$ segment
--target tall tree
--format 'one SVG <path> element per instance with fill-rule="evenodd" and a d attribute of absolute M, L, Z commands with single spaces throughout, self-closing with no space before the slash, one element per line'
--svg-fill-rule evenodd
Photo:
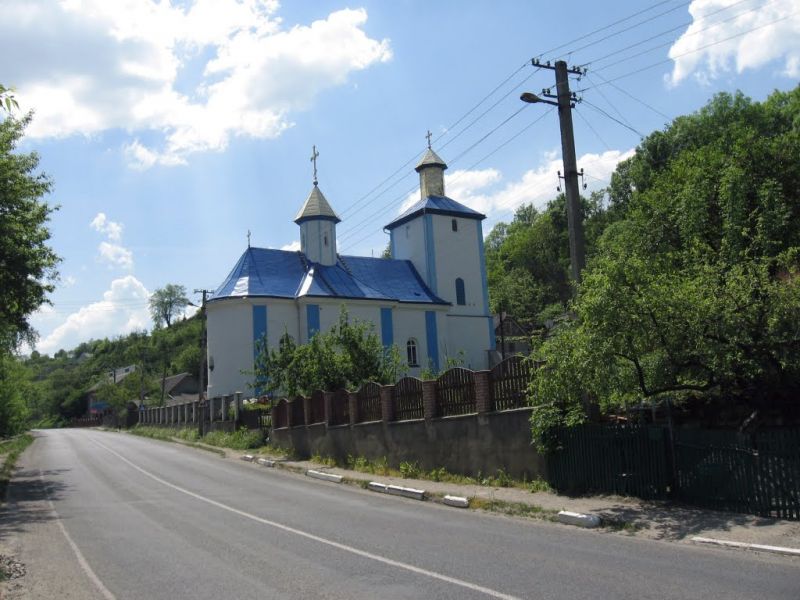
<path fill-rule="evenodd" d="M 56 267 L 59 259 L 47 243 L 51 235 L 46 223 L 54 209 L 41 199 L 51 190 L 51 181 L 44 173 L 37 173 L 39 158 L 36 153 L 21 154 L 14 152 L 31 118 L 30 114 L 21 119 L 8 116 L 0 124 L 0 352 L 12 352 L 23 340 L 32 344 L 35 340 L 35 333 L 28 320 L 29 315 L 47 301 L 46 294 L 54 289 L 53 284 L 57 276 Z"/>
<path fill-rule="evenodd" d="M 547 373 L 534 383 L 535 395 L 541 406 L 565 408 L 561 416 L 546 408 L 537 415 L 574 419 L 586 391 L 611 408 L 665 397 L 677 402 L 696 400 L 754 407 L 795 401 L 800 390 L 800 332 L 796 323 L 800 308 L 800 133 L 800 87 L 789 93 L 775 92 L 765 103 L 756 103 L 741 95 L 720 94 L 696 114 L 680 117 L 665 130 L 646 137 L 633 157 L 619 166 L 611 181 L 611 209 L 624 215 L 603 232 L 596 257 L 589 264 L 574 309 L 577 319 L 544 344 L 537 358 L 548 361 Z"/>
<path fill-rule="evenodd" d="M 157 328 L 164 326 L 169 327 L 176 316 L 180 315 L 189 303 L 185 287 L 181 285 L 172 284 L 168 284 L 163 288 L 157 289 L 151 296 L 149 300 L 149 306 L 152 318 Z"/>

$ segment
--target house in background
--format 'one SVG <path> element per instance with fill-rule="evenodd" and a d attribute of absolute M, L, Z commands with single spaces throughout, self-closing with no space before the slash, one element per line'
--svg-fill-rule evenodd
<path fill-rule="evenodd" d="M 199 385 L 196 377 L 189 373 L 181 373 L 163 379 L 164 405 L 169 406 L 193 402 L 199 400 Z"/>
<path fill-rule="evenodd" d="M 445 196 L 444 171 L 448 165 L 429 147 L 416 168 L 420 178 L 420 199 L 383 228 L 390 234 L 391 259 L 340 255 L 337 250 L 337 224 L 341 221 L 317 185 L 316 170 L 312 189 L 294 221 L 299 227 L 301 248 L 298 252 L 248 247 L 233 269 L 207 302 L 208 360 L 208 396 L 223 396 L 239 391 L 252 395 L 251 380 L 245 373 L 252 370 L 258 341 L 266 337 L 268 347 L 276 348 L 285 332 L 301 345 L 306 343 L 318 332 L 330 329 L 338 320 L 342 305 L 350 316 L 373 324 L 385 347 L 396 345 L 408 364 L 410 374 L 418 376 L 427 366 L 439 371 L 450 357 L 462 357 L 467 368 L 487 369 L 495 342 L 495 330 L 489 309 L 482 223 L 486 216 Z"/>
<path fill-rule="evenodd" d="M 531 347 L 530 341 L 531 333 L 522 326 L 517 320 L 505 313 L 502 315 L 495 315 L 493 318 L 494 329 L 496 340 L 496 360 L 501 360 L 510 356 L 519 355 L 530 355 Z"/>
<path fill-rule="evenodd" d="M 104 385 L 110 383 L 115 385 L 120 383 L 131 374 L 136 371 L 136 365 L 130 365 L 125 367 L 115 368 L 109 371 L 103 378 L 88 389 L 85 395 L 87 402 L 87 414 L 91 416 L 105 414 L 110 408 L 108 402 L 97 400 L 97 391 Z"/>

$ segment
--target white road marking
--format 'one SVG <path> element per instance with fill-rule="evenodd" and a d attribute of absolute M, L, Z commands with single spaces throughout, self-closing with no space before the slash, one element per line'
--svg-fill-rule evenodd
<path fill-rule="evenodd" d="M 505 600 L 522 600 L 517 597 L 463 580 L 401 562 L 306 532 L 271 520 L 265 519 L 206 497 L 169 482 L 135 464 L 114 450 L 91 438 L 91 442 L 103 448 L 142 474 L 163 485 L 206 503 L 259 523 L 347 552 L 381 563 L 479 592 L 494 598 Z"/>
<path fill-rule="evenodd" d="M 39 470 L 39 477 L 45 491 L 45 495 L 50 508 L 55 517 L 56 522 L 64 536 L 84 572 L 91 581 L 106 600 L 116 600 L 115 596 L 102 582 L 93 570 L 84 556 L 67 531 L 52 501 L 47 485 L 44 480 L 41 470 Z"/>

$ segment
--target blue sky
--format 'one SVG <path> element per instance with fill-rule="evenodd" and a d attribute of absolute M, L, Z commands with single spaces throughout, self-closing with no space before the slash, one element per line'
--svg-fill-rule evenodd
<path fill-rule="evenodd" d="M 555 195 L 556 171 L 561 169 L 557 114 L 544 105 L 522 105 L 518 94 L 554 86 L 553 72 L 530 66 L 533 56 L 588 66 L 588 75 L 570 84 L 583 97 L 574 114 L 577 155 L 591 190 L 604 187 L 617 162 L 631 153 L 641 137 L 706 103 L 715 92 L 740 90 L 756 99 L 796 86 L 800 75 L 800 10 L 794 0 L 721 0 L 614 2 L 541 3 L 514 1 L 285 2 L 245 0 L 149 1 L 10 0 L 4 3 L 0 40 L 2 84 L 15 86 L 20 108 L 36 112 L 22 149 L 38 151 L 42 168 L 56 183 L 48 201 L 60 207 L 51 220 L 52 245 L 63 260 L 53 301 L 34 316 L 41 352 L 52 353 L 90 338 L 110 337 L 150 327 L 146 297 L 167 283 L 184 284 L 188 289 L 217 287 L 246 247 L 248 229 L 254 246 L 296 248 L 299 230 L 292 220 L 311 188 L 311 146 L 318 146 L 320 187 L 343 220 L 338 227 L 340 253 L 377 256 L 388 242 L 382 229 L 417 193 L 413 166 L 432 130 L 434 148 L 448 163 L 447 195 L 487 214 L 484 233 L 523 203 L 543 204 Z"/>

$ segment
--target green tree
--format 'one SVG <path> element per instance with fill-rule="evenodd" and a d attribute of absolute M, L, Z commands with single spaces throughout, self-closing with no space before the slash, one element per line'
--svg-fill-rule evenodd
<path fill-rule="evenodd" d="M 394 382 L 406 370 L 396 347 L 384 348 L 371 323 L 349 319 L 346 310 L 342 308 L 338 323 L 328 331 L 317 333 L 307 344 L 297 345 L 288 333 L 284 333 L 277 348 L 269 349 L 264 339 L 260 340 L 254 372 L 254 389 L 293 396 L 299 393 L 308 394 L 317 389 L 332 390 L 346 387 L 354 389 L 369 381 L 384 383 Z"/>
<path fill-rule="evenodd" d="M 189 303 L 185 287 L 181 285 L 172 284 L 168 284 L 164 287 L 154 291 L 149 300 L 149 305 L 152 318 L 157 328 L 164 326 L 169 328 L 173 320 L 176 316 L 180 315 Z"/>
<path fill-rule="evenodd" d="M 576 318 L 540 347 L 536 358 L 547 361 L 547 369 L 531 384 L 538 405 L 534 424 L 540 435 L 548 425 L 581 420 L 586 393 L 608 411 L 646 400 L 699 401 L 742 405 L 753 408 L 796 399 L 800 386 L 800 333 L 796 321 L 800 310 L 800 142 L 800 87 L 789 93 L 774 93 L 765 103 L 755 103 L 741 95 L 720 94 L 698 113 L 676 119 L 666 130 L 647 137 L 632 158 L 619 166 L 611 181 L 609 211 L 616 213 L 614 222 L 604 230 L 573 307 Z"/>
<path fill-rule="evenodd" d="M 19 120 L 9 116 L 0 123 L 0 352 L 11 352 L 23 341 L 33 344 L 36 335 L 28 320 L 29 315 L 47 301 L 46 295 L 53 290 L 53 283 L 57 277 L 56 266 L 59 260 L 47 243 L 51 235 L 46 225 L 53 210 L 42 198 L 50 191 L 52 183 L 47 176 L 37 172 L 39 159 L 36 153 L 21 154 L 14 152 L 31 118 L 30 114 Z"/>

